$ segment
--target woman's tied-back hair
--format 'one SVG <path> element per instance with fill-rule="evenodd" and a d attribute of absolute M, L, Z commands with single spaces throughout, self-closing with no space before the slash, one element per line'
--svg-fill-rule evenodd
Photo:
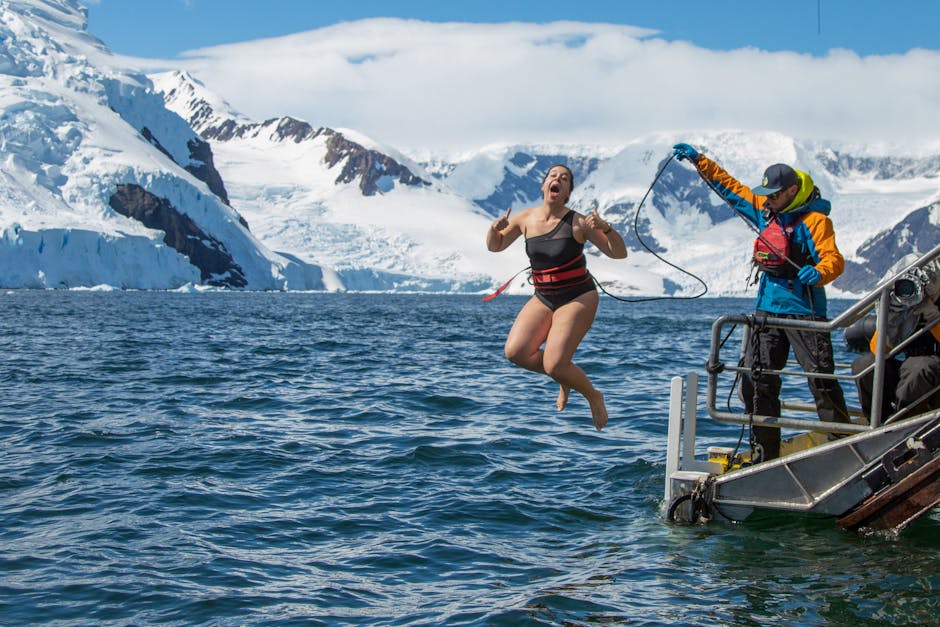
<path fill-rule="evenodd" d="M 547 169 L 544 175 L 542 181 L 543 186 L 551 170 L 557 167 L 561 167 L 565 169 L 569 175 L 570 183 L 569 196 L 565 200 L 566 204 L 570 198 L 571 193 L 575 186 L 574 176 L 572 171 L 567 165 L 563 164 L 554 164 Z"/>

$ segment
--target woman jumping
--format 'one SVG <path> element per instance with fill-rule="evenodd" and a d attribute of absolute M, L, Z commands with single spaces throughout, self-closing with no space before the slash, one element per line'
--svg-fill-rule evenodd
<path fill-rule="evenodd" d="M 560 384 L 556 405 L 560 412 L 566 407 L 571 388 L 583 395 L 590 404 L 594 425 L 599 431 L 607 424 L 608 417 L 603 394 L 595 388 L 582 369 L 572 362 L 576 349 L 592 325 L 600 299 L 593 278 L 587 270 L 583 249 L 585 242 L 590 241 L 609 258 L 622 259 L 627 257 L 626 246 L 621 236 L 599 216 L 596 205 L 592 214 L 584 216 L 566 206 L 574 185 L 572 171 L 565 166 L 557 165 L 550 168 L 542 183 L 543 204 L 510 216 L 511 209 L 493 223 L 487 233 L 486 242 L 488 250 L 495 252 L 504 251 L 522 234 L 530 262 L 535 293 L 518 314 L 506 340 L 505 355 L 514 364 L 535 372 L 546 374 Z"/>

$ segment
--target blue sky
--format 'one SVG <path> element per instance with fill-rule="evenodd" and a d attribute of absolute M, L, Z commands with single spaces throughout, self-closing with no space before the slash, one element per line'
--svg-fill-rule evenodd
<path fill-rule="evenodd" d="M 617 147 L 656 133 L 694 142 L 698 132 L 767 131 L 803 140 L 865 144 L 924 145 L 940 151 L 940 33 L 940 0 L 717 0 L 572 0 L 447 2 L 443 0 L 84 0 L 89 6 L 89 31 L 142 71 L 187 70 L 239 113 L 255 121 L 290 115 L 313 125 L 360 132 L 378 143 L 408 152 L 454 153 L 494 143 L 577 143 Z"/>
<path fill-rule="evenodd" d="M 624 24 L 656 30 L 664 40 L 685 40 L 705 48 L 723 50 L 751 46 L 771 51 L 788 50 L 820 55 L 833 48 L 848 48 L 861 55 L 902 53 L 916 47 L 940 49 L 940 2 L 934 0 L 719 0 L 709 3 L 698 0 L 541 0 L 534 1 L 484 0 L 455 2 L 440 0 L 88 0 L 90 29 L 116 53 L 138 56 L 171 58 L 186 50 L 311 30 L 339 22 L 375 17 L 395 17 L 433 21 L 505 22 L 509 21 L 544 22 L 563 20 Z"/>

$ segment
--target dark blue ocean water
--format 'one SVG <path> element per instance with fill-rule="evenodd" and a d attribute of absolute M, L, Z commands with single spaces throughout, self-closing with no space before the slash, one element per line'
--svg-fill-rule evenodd
<path fill-rule="evenodd" d="M 936 512 L 895 537 L 859 536 L 839 530 L 830 520 L 761 514 L 744 523 L 695 527 L 667 524 L 661 514 L 669 379 L 704 364 L 711 320 L 718 314 L 750 312 L 751 300 L 707 299 L 626 305 L 607 298 L 576 359 L 605 393 L 612 418 L 603 433 L 593 430 L 586 402 L 575 394 L 565 413 L 554 411 L 555 386 L 543 377 L 521 371 L 501 358 L 503 339 L 523 299 L 505 296 L 483 305 L 478 297 L 309 294 L 50 292 L 0 293 L 0 624 L 609 625 L 923 624 L 938 621 L 940 520 Z M 739 432 L 732 427 L 712 426 L 709 435 L 733 446 Z"/>

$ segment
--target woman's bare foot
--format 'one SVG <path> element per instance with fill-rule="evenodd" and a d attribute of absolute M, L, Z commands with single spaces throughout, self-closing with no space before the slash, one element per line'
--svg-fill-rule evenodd
<path fill-rule="evenodd" d="M 564 410 L 566 408 L 569 398 L 570 391 L 570 387 L 565 385 L 560 384 L 560 388 L 556 402 L 556 406 L 559 412 Z"/>
<path fill-rule="evenodd" d="M 603 394 L 596 390 L 592 394 L 586 397 L 590 405 L 591 409 L 593 422 L 596 429 L 601 431 L 608 422 L 608 415 Z"/>

